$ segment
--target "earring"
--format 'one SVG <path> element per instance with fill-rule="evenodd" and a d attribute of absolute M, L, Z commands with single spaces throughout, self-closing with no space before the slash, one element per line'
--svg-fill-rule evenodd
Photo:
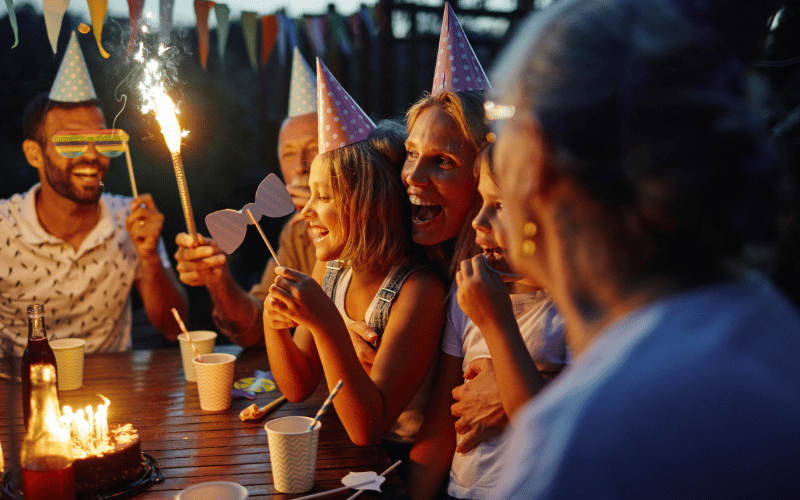
<path fill-rule="evenodd" d="M 530 256 L 534 254 L 536 249 L 536 246 L 534 242 L 531 238 L 532 236 L 536 235 L 538 230 L 536 225 L 531 222 L 526 222 L 523 227 L 523 234 L 526 238 L 522 241 L 522 251 L 523 255 Z"/>

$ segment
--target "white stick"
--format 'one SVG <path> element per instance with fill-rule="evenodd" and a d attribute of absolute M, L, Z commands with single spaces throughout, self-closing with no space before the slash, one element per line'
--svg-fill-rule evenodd
<path fill-rule="evenodd" d="M 376 479 L 371 480 L 367 481 L 350 486 L 345 486 L 338 488 L 297 498 L 294 500 L 305 500 L 324 497 L 326 496 L 335 494 L 350 489 L 358 488 L 374 483 Z"/>
<path fill-rule="evenodd" d="M 133 197 L 138 199 L 138 193 L 135 180 L 129 148 L 128 142 L 124 141 L 126 159 L 132 188 Z"/>
<path fill-rule="evenodd" d="M 260 226 L 257 222 L 249 209 L 245 209 L 245 211 L 257 229 L 272 255 L 277 265 L 280 266 L 280 264 L 276 254 Z"/>
<path fill-rule="evenodd" d="M 402 461 L 403 460 L 399 460 L 397 461 L 378 476 L 384 477 L 390 472 L 400 465 Z M 365 490 L 359 490 L 351 496 L 346 499 L 347 500 L 352 500 L 359 496 Z"/>

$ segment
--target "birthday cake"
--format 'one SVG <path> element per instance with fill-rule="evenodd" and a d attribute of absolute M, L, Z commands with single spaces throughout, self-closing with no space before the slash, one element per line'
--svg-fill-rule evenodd
<path fill-rule="evenodd" d="M 89 497 L 112 491 L 122 486 L 130 484 L 141 475 L 145 467 L 141 449 L 141 441 L 136 430 L 132 428 L 131 423 L 117 428 L 109 430 L 106 444 L 100 452 L 95 454 L 87 454 L 74 460 L 75 487 L 77 496 Z"/>

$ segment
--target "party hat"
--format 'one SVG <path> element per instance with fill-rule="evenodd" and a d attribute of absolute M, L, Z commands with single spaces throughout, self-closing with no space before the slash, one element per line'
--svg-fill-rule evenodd
<path fill-rule="evenodd" d="M 288 114 L 291 117 L 300 116 L 317 112 L 316 88 L 315 84 L 316 80 L 313 73 L 297 47 L 294 47 L 290 87 Z"/>
<path fill-rule="evenodd" d="M 317 57 L 317 77 L 319 150 L 319 154 L 364 140 L 376 127 L 374 123 L 342 87 L 321 61 Z"/>
<path fill-rule="evenodd" d="M 73 31 L 55 80 L 48 97 L 54 101 L 65 102 L 83 102 L 97 99 L 84 57 L 78 43 L 76 33 Z"/>
<path fill-rule="evenodd" d="M 433 96 L 446 91 L 455 92 L 477 90 L 489 90 L 491 87 L 485 74 L 450 5 L 446 2 L 440 37 L 438 52 L 432 91 Z"/>

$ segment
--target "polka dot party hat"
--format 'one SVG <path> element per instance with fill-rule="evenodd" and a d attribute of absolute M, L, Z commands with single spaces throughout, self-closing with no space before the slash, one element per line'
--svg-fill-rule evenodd
<path fill-rule="evenodd" d="M 432 92 L 432 96 L 447 91 L 455 92 L 477 90 L 487 90 L 491 88 L 485 73 L 465 35 L 461 26 L 448 2 L 446 1 L 439 43 Z"/>
<path fill-rule="evenodd" d="M 318 129 L 320 154 L 364 140 L 376 127 L 374 123 L 345 90 L 341 86 L 321 61 L 317 58 Z"/>
<path fill-rule="evenodd" d="M 55 80 L 48 97 L 53 101 L 66 102 L 83 102 L 92 100 L 97 98 L 82 52 L 78 43 L 76 33 L 73 31 Z"/>
<path fill-rule="evenodd" d="M 316 81 L 314 74 L 308 65 L 297 47 L 293 48 L 293 59 L 290 86 L 288 116 L 293 117 L 300 116 L 317 112 Z"/>

